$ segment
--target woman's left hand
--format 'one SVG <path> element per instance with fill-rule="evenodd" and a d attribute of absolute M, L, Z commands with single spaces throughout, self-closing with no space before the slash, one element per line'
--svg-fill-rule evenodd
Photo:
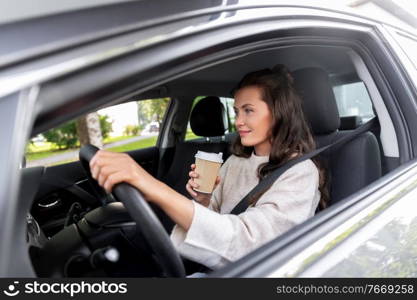
<path fill-rule="evenodd" d="M 92 176 L 98 183 L 101 186 L 109 193 L 110 193 L 115 185 L 122 182 L 126 182 L 140 190 L 149 201 L 149 192 L 156 183 L 158 181 L 148 173 L 127 154 L 123 153 L 109 152 L 110 151 L 99 150 L 90 161 L 90 167 Z"/>

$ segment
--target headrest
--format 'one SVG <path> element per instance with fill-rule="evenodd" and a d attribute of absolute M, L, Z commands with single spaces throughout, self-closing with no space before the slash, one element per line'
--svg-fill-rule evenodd
<path fill-rule="evenodd" d="M 225 121 L 225 112 L 224 107 L 219 98 L 214 96 L 209 96 L 200 100 L 194 107 L 191 114 L 190 121 L 190 125 L 192 130 L 196 135 L 205 137 L 220 136 L 224 135 L 226 130 Z"/>
<path fill-rule="evenodd" d="M 326 134 L 336 131 L 340 125 L 340 118 L 333 90 L 329 80 L 328 74 L 324 70 L 317 68 L 305 68 L 292 72 L 295 86 L 303 101 L 303 109 L 315 135 Z"/>
<path fill-rule="evenodd" d="M 362 120 L 361 117 L 357 116 L 344 116 L 346 117 L 341 117 L 340 120 L 341 121 L 339 129 L 342 130 L 353 130 L 360 126 L 362 124 Z"/>

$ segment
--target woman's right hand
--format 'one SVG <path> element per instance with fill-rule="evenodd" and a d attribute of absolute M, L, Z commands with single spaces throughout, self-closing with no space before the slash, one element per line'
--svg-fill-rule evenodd
<path fill-rule="evenodd" d="M 191 171 L 189 173 L 190 178 L 186 185 L 186 189 L 188 193 L 192 196 L 193 199 L 201 204 L 207 208 L 210 203 L 210 201 L 212 194 L 202 193 L 194 190 L 194 188 L 198 189 L 199 185 L 194 181 L 194 178 L 198 178 L 199 174 L 195 172 L 196 165 L 192 163 L 191 167 Z M 217 176 L 213 190 L 215 189 L 220 182 L 220 178 L 221 177 Z"/>

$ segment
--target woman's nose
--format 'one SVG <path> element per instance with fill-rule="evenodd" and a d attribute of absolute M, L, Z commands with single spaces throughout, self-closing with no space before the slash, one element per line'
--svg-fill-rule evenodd
<path fill-rule="evenodd" d="M 240 116 L 236 116 L 235 119 L 235 124 L 236 128 L 237 128 L 244 125 L 245 123 L 244 118 Z"/>

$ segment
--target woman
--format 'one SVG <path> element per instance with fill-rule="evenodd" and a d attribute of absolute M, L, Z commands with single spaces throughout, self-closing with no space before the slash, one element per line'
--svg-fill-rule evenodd
<path fill-rule="evenodd" d="M 286 162 L 296 157 L 313 150 L 315 146 L 301 107 L 301 101 L 294 88 L 292 77 L 283 65 L 279 65 L 271 69 L 265 69 L 247 74 L 238 85 L 234 92 L 236 117 L 235 124 L 239 135 L 232 148 L 233 155 L 225 162 L 216 181 L 217 185 L 212 195 L 201 194 L 193 190 L 199 186 L 192 180 L 200 175 L 194 172 L 195 165 L 191 166 L 190 178 L 186 188 L 195 201 L 191 201 L 150 175 L 126 154 L 99 151 L 90 162 L 92 175 L 107 192 L 111 192 L 113 185 L 124 181 L 139 189 L 148 201 L 159 205 L 176 224 L 170 238 L 178 250 L 184 257 L 215 269 L 237 259 L 314 215 L 319 202 L 324 207 L 327 195 L 324 182 L 324 173 L 317 163 L 310 160 L 306 160 L 290 168 L 266 191 L 252 199 L 249 208 L 238 216 L 229 214 L 234 207 L 261 179 Z"/>

